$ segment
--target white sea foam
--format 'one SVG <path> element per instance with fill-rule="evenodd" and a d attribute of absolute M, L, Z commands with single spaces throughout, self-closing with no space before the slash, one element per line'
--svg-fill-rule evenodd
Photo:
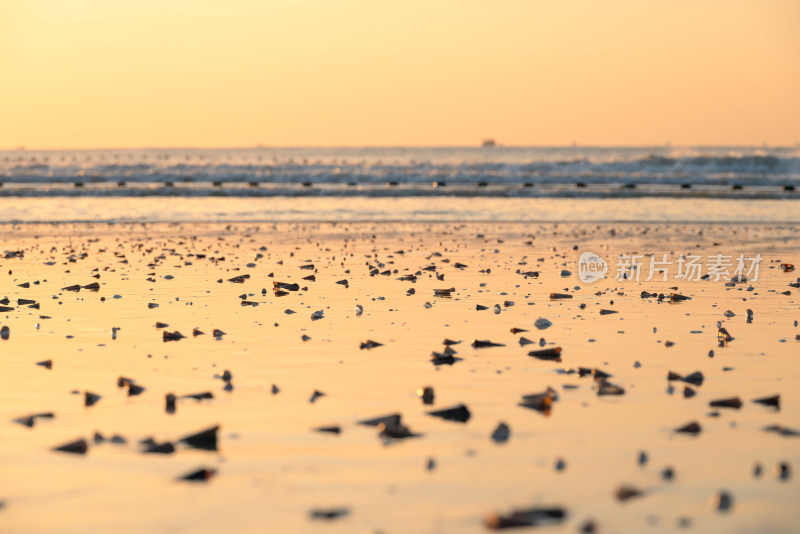
<path fill-rule="evenodd" d="M 600 148 L 535 148 L 497 147 L 489 148 L 302 148 L 110 150 L 96 151 L 0 151 L 0 195 L 7 196 L 217 196 L 403 196 L 618 197 L 661 196 L 743 198 L 798 198 L 800 187 L 800 150 L 793 148 Z"/>

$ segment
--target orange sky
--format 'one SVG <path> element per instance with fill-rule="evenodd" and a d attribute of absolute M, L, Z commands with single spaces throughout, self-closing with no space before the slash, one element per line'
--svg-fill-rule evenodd
<path fill-rule="evenodd" d="M 487 136 L 509 145 L 560 145 L 735 144 L 793 145 L 800 141 L 800 4 L 795 0 L 614 1 L 580 0 L 409 0 L 391 2 L 368 0 L 1 0 L 0 5 L 0 148 L 81 148 L 162 146 L 345 145 L 476 145 Z"/>

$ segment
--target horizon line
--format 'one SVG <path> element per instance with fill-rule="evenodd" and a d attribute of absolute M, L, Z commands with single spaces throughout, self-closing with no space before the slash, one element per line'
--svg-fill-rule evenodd
<path fill-rule="evenodd" d="M 505 144 L 499 143 L 492 146 L 485 146 L 481 144 L 459 145 L 414 145 L 390 144 L 382 145 L 378 144 L 372 145 L 267 145 L 261 144 L 242 146 L 193 146 L 189 145 L 181 146 L 138 146 L 58 148 L 31 148 L 22 144 L 14 148 L 0 148 L 0 152 L 16 152 L 105 151 L 166 150 L 260 150 L 283 149 L 480 149 L 493 150 L 506 148 L 517 149 L 535 148 L 550 149 L 560 149 L 579 148 L 592 149 L 637 148 L 641 149 L 650 148 L 692 148 L 699 149 L 742 148 L 782 149 L 793 149 L 800 148 L 800 141 L 793 144 L 770 144 L 766 143 L 754 144 L 674 144 L 670 143 L 652 144 L 582 144 L 578 143 L 564 144 Z"/>

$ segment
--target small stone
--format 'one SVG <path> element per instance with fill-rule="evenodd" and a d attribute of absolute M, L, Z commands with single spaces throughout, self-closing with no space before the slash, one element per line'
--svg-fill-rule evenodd
<path fill-rule="evenodd" d="M 756 478 L 760 478 L 763 472 L 763 469 L 761 464 L 760 463 L 756 463 L 753 467 L 753 477 Z"/>
<path fill-rule="evenodd" d="M 172 393 L 168 393 L 165 397 L 165 411 L 170 414 L 175 413 L 176 407 L 176 396 Z"/>
<path fill-rule="evenodd" d="M 504 422 L 500 422 L 491 435 L 491 439 L 496 443 L 501 444 L 506 443 L 510 437 L 510 429 L 508 425 Z"/>
<path fill-rule="evenodd" d="M 349 509 L 345 508 L 333 508 L 331 509 L 315 509 L 311 511 L 310 515 L 311 519 L 320 520 L 332 520 L 347 516 L 349 513 Z"/>
<path fill-rule="evenodd" d="M 433 404 L 435 396 L 434 389 L 428 385 L 423 388 L 418 388 L 417 393 L 422 400 L 423 404 L 428 405 Z"/>
<path fill-rule="evenodd" d="M 312 430 L 322 433 L 329 433 L 339 435 L 341 432 L 341 427 L 337 425 L 327 426 L 317 427 Z"/>
<path fill-rule="evenodd" d="M 712 507 L 721 512 L 727 512 L 732 508 L 733 504 L 733 498 L 728 492 L 724 491 L 720 491 L 712 496 L 711 501 Z"/>
<path fill-rule="evenodd" d="M 776 470 L 779 480 L 784 481 L 791 479 L 791 469 L 789 464 L 785 462 L 781 462 L 777 467 Z"/>

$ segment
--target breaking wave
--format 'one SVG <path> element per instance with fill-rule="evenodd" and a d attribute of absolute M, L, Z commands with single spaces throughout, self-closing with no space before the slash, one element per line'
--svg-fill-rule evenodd
<path fill-rule="evenodd" d="M 307 196 L 415 196 L 438 195 L 465 196 L 583 196 L 598 197 L 643 196 L 796 197 L 800 184 L 800 151 L 796 149 L 735 148 L 677 149 L 664 147 L 646 148 L 544 148 L 496 147 L 488 148 L 264 148 L 242 149 L 170 149 L 71 151 L 0 151 L 0 196 L 137 196 L 148 195 L 171 196 L 269 196 L 274 195 Z"/>

